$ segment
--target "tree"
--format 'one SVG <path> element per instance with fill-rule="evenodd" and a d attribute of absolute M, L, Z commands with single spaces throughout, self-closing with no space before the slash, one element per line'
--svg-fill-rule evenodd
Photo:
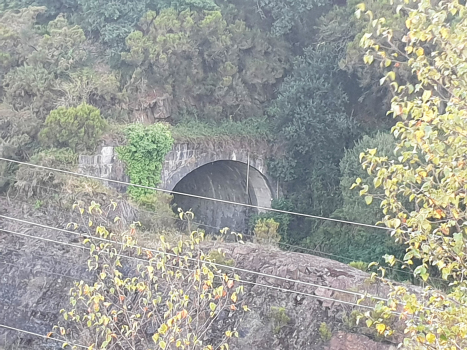
<path fill-rule="evenodd" d="M 3 77 L 13 68 L 24 64 L 27 56 L 33 51 L 33 47 L 28 45 L 28 41 L 36 40 L 38 36 L 33 30 L 33 26 L 37 16 L 44 12 L 46 8 L 36 7 L 30 7 L 16 12 L 10 11 L 0 12 L 0 82 L 3 87 Z M 0 90 L 1 96 L 4 92 Z"/>
<path fill-rule="evenodd" d="M 332 222 L 323 223 L 315 232 L 304 240 L 303 244 L 311 248 L 336 255 L 336 259 L 346 263 L 350 260 L 366 262 L 368 264 L 374 261 L 382 263 L 384 254 L 391 254 L 399 258 L 403 258 L 405 247 L 401 244 L 395 243 L 392 237 L 384 230 Z M 377 148 L 380 154 L 392 159 L 397 158 L 394 153 L 395 143 L 393 136 L 388 133 L 378 133 L 372 137 L 366 135 L 358 141 L 352 149 L 346 150 L 345 154 L 340 163 L 340 198 L 341 204 L 332 214 L 332 218 L 372 225 L 383 218 L 380 208 L 381 201 L 368 197 L 362 198 L 357 191 L 350 189 L 358 176 L 362 182 L 369 183 L 373 182 L 373 177 L 363 170 L 359 162 L 359 154 L 369 149 Z M 410 277 L 406 273 L 398 274 L 392 273 L 390 278 L 406 280 Z"/>
<path fill-rule="evenodd" d="M 339 81 L 341 77 L 337 64 L 340 52 L 331 44 L 307 48 L 304 56 L 296 59 L 292 73 L 284 81 L 279 91 L 279 96 L 273 103 L 269 112 L 275 127 L 278 142 L 286 143 L 287 157 L 270 161 L 270 170 L 287 185 L 288 197 L 293 203 L 296 211 L 328 216 L 338 207 L 341 200 L 339 185 L 339 162 L 343 155 L 345 147 L 351 144 L 357 134 L 354 121 L 346 112 L 347 98 Z M 315 222 L 310 222 L 306 228 L 300 227 L 295 233 L 295 241 L 300 240 L 309 235 Z"/>
<path fill-rule="evenodd" d="M 179 13 L 173 9 L 166 9 L 158 13 L 150 11 L 143 18 L 140 23 L 142 30 L 131 32 L 126 41 L 129 52 L 122 54 L 122 58 L 134 68 L 129 87 L 129 93 L 133 95 L 137 101 L 142 101 L 168 95 L 173 102 L 172 117 L 186 113 L 193 115 L 195 109 L 199 118 L 219 120 L 226 119 L 239 120 L 249 117 L 262 115 L 264 105 L 273 93 L 273 89 L 284 73 L 287 63 L 285 45 L 269 37 L 257 30 L 247 28 L 244 22 L 240 21 L 229 23 L 224 19 L 220 11 L 210 11 L 198 12 L 187 10 Z M 140 88 L 151 86 L 151 91 L 145 91 Z"/>
<path fill-rule="evenodd" d="M 395 70 L 388 71 L 384 79 L 390 82 L 394 95 L 391 112 L 399 120 L 393 130 L 394 137 L 398 140 L 397 149 L 401 156 L 393 160 L 379 155 L 376 149 L 371 149 L 361 155 L 363 167 L 374 176 L 373 187 L 384 189 L 381 205 L 385 216 L 382 221 L 390 228 L 396 240 L 405 244 L 407 248 L 403 261 L 409 267 L 417 258 L 421 263 L 412 273 L 425 281 L 435 273 L 450 283 L 450 288 L 445 292 L 427 287 L 423 295 L 418 297 L 410 293 L 405 286 L 394 286 L 387 309 L 394 310 L 401 304 L 402 316 L 406 323 L 404 347 L 410 349 L 467 349 L 467 286 L 464 277 L 467 270 L 466 253 L 467 214 L 466 209 L 467 165 L 465 156 L 467 152 L 467 77 L 465 44 L 467 40 L 467 10 L 465 4 L 457 1 L 442 1 L 412 0 L 406 5 L 402 1 L 395 6 L 396 12 L 405 11 L 407 16 L 403 38 L 403 48 L 395 45 L 393 39 L 394 30 L 399 30 L 388 25 L 384 18 L 375 18 L 372 23 L 376 32 L 364 34 L 361 42 L 368 50 L 365 62 L 381 62 L 394 68 L 402 66 L 414 75 L 403 84 L 396 83 L 397 75 Z M 361 194 L 370 196 L 370 184 L 360 184 Z M 392 256 L 386 256 L 387 261 L 393 264 L 397 260 Z M 380 327 L 381 333 L 388 334 L 393 330 Z M 369 319 L 368 324 L 378 324 L 378 320 Z M 413 204 L 413 208 L 407 208 L 407 199 Z M 358 12 L 366 11 L 362 6 Z"/>
<path fill-rule="evenodd" d="M 196 230 L 188 237 L 171 243 L 164 236 L 160 237 L 152 249 L 142 249 L 137 246 L 137 223 L 126 228 L 119 223 L 120 219 L 115 216 L 116 203 L 105 209 L 94 202 L 87 208 L 75 205 L 81 212 L 83 222 L 89 223 L 88 236 L 83 242 L 90 251 L 88 269 L 96 275 L 96 283 L 88 284 L 83 281 L 76 282 L 70 293 L 70 310 L 61 310 L 64 320 L 54 329 L 58 336 L 62 336 L 70 344 L 81 344 L 93 349 L 180 349 L 227 350 L 230 339 L 237 335 L 235 328 L 239 320 L 232 315 L 249 310 L 242 299 L 243 287 L 238 281 L 239 277 L 227 269 L 223 270 L 213 264 L 208 256 L 199 248 L 204 235 Z M 221 315 L 225 319 L 221 325 L 217 323 Z"/>
<path fill-rule="evenodd" d="M 55 19 L 59 14 L 68 14 L 77 10 L 77 0 L 0 0 L 0 11 L 15 10 L 19 10 L 24 9 L 30 7 L 41 7 L 45 10 L 41 12 L 37 18 L 38 21 L 42 24 L 46 23 L 51 20 Z"/>
<path fill-rule="evenodd" d="M 97 0 L 76 0 L 79 7 L 75 19 L 90 36 L 95 38 L 102 42 L 110 51 L 111 55 L 117 55 L 124 49 L 125 39 L 131 32 L 143 14 L 147 11 L 150 0 L 144 0 L 101 1 Z"/>
<path fill-rule="evenodd" d="M 87 58 L 87 54 L 84 45 L 86 39 L 83 30 L 77 25 L 70 25 L 63 15 L 60 15 L 55 19 L 47 24 L 47 32 L 41 37 L 33 51 L 28 57 L 27 62 L 31 66 L 43 68 L 57 76 L 63 75 L 82 65 Z"/>
<path fill-rule="evenodd" d="M 216 2 L 221 8 L 223 13 L 227 16 L 231 13 L 235 13 L 235 15 L 245 21 L 247 25 L 269 33 L 276 38 L 281 38 L 291 44 L 291 50 L 296 54 L 303 54 L 303 49 L 315 42 L 314 37 L 316 33 L 316 25 L 319 18 L 325 13 L 330 10 L 333 4 L 342 2 L 338 0 L 274 0 L 227 0 Z"/>
<path fill-rule="evenodd" d="M 84 103 L 76 107 L 69 108 L 61 107 L 52 111 L 46 119 L 44 126 L 39 135 L 42 143 L 47 146 L 60 147 L 68 147 L 75 151 L 93 150 L 96 145 L 106 126 L 106 122 L 101 115 L 99 109 Z"/>
<path fill-rule="evenodd" d="M 283 1 L 271 0 L 261 0 L 257 2 L 258 10 L 266 17 L 270 16 L 273 21 L 271 30 L 274 35 L 279 36 L 289 33 L 293 29 L 297 32 L 302 32 L 312 18 L 313 20 L 313 12 L 318 8 L 330 5 L 330 1 L 324 0 L 301 0 L 297 1 L 287 0 Z"/>

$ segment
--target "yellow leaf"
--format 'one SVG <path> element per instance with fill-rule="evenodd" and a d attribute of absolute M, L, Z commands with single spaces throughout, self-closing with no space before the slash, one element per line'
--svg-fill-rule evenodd
<path fill-rule="evenodd" d="M 436 336 L 434 334 L 430 333 L 429 332 L 426 336 L 426 338 L 427 342 L 431 344 L 435 342 L 436 340 Z"/>
<path fill-rule="evenodd" d="M 423 92 L 422 99 L 424 103 L 431 97 L 432 93 L 432 91 L 430 90 L 426 90 Z"/>
<path fill-rule="evenodd" d="M 161 325 L 158 331 L 161 334 L 165 334 L 168 329 L 168 327 L 165 323 Z"/>
<path fill-rule="evenodd" d="M 385 325 L 380 323 L 381 324 L 377 324 L 376 327 L 377 330 L 379 334 L 383 334 L 384 330 L 385 332 L 386 327 Z"/>
<path fill-rule="evenodd" d="M 237 294 L 234 292 L 231 296 L 231 300 L 235 303 L 237 300 Z"/>

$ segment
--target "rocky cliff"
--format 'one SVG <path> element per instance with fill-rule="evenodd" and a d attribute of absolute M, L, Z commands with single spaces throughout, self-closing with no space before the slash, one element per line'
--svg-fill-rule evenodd
<path fill-rule="evenodd" d="M 357 350 L 380 349 L 384 350 L 395 349 L 394 344 L 378 342 L 370 339 L 371 334 L 351 323 L 351 314 L 357 307 L 318 298 L 323 297 L 356 303 L 356 296 L 317 287 L 246 273 L 239 273 L 242 278 L 250 282 L 245 284 L 246 300 L 250 310 L 240 324 L 239 335 L 231 348 L 239 350 L 252 349 L 260 350 L 273 349 Z M 0 231 L 0 323 L 37 333 L 47 334 L 60 316 L 58 311 L 68 305 L 67 292 L 75 279 L 93 280 L 94 276 L 88 273 L 86 264 L 87 252 L 71 246 L 60 245 Z M 372 293 L 384 295 L 386 291 L 383 286 L 370 283 L 368 274 L 338 262 L 310 255 L 282 251 L 276 248 L 252 244 L 214 243 L 205 244 L 205 249 L 219 249 L 224 252 L 226 257 L 234 260 L 236 267 L 344 290 L 357 291 L 367 290 Z M 67 223 L 76 219 L 66 211 L 55 211 L 51 208 L 38 208 L 23 202 L 1 198 L 0 203 L 0 214 L 17 217 L 51 226 L 65 228 Z M 56 343 L 26 334 L 0 329 L 0 348 L 9 349 L 49 349 L 60 348 Z M 0 218 L 0 229 L 13 231 L 79 245 L 75 236 Z M 300 295 L 286 290 L 301 292 L 311 296 Z"/>

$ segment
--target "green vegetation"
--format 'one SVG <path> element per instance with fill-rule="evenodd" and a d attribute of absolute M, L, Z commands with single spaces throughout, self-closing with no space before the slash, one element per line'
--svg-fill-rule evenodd
<path fill-rule="evenodd" d="M 225 257 L 225 254 L 218 250 L 211 250 L 207 256 L 208 260 L 213 262 L 219 264 L 232 267 L 235 266 L 235 262 L 233 259 L 229 259 Z"/>
<path fill-rule="evenodd" d="M 139 124 L 131 124 L 125 131 L 127 140 L 127 144 L 116 149 L 118 156 L 126 165 L 128 174 L 132 183 L 145 186 L 155 187 L 160 183 L 162 167 L 165 156 L 170 151 L 173 141 L 168 126 L 161 124 L 157 124 L 146 126 Z M 145 200 L 144 196 L 152 194 L 153 190 L 146 189 L 132 186 L 128 189 L 128 193 L 135 199 L 140 199 Z"/>
<path fill-rule="evenodd" d="M 256 221 L 253 231 L 255 239 L 255 242 L 262 244 L 277 244 L 281 238 L 278 232 L 278 229 L 280 224 L 274 221 L 274 219 L 260 219 Z"/>
<path fill-rule="evenodd" d="M 279 334 L 282 328 L 288 325 L 290 321 L 290 317 L 288 316 L 284 307 L 281 307 L 271 306 L 269 316 L 272 321 L 273 325 L 273 330 L 274 334 Z"/>
<path fill-rule="evenodd" d="M 428 282 L 433 275 L 450 282 L 451 288 L 445 292 L 427 287 L 422 296 L 415 296 L 406 286 L 392 287 L 391 304 L 379 306 L 384 314 L 396 309 L 398 304 L 404 304 L 405 334 L 404 347 L 410 349 L 461 349 L 467 346 L 466 282 L 463 277 L 467 268 L 465 261 L 466 233 L 466 206 L 465 193 L 467 173 L 466 153 L 467 107 L 466 103 L 467 87 L 466 53 L 462 45 L 467 41 L 467 20 L 465 4 L 455 1 L 432 4 L 428 1 L 410 1 L 407 6 L 402 5 L 395 10 L 399 13 L 407 13 L 403 34 L 404 40 L 402 47 L 394 44 L 397 39 L 396 33 L 401 29 L 382 18 L 376 17 L 373 24 L 377 37 L 369 33 L 362 38 L 362 44 L 368 51 L 364 58 L 368 64 L 380 63 L 389 70 L 383 79 L 389 82 L 394 92 L 390 112 L 398 120 L 393 130 L 400 156 L 393 160 L 373 148 L 361 154 L 362 165 L 374 179 L 373 183 L 356 181 L 355 186 L 359 188 L 362 195 L 381 200 L 381 206 L 384 217 L 382 221 L 391 231 L 396 240 L 406 244 L 406 253 L 400 261 L 407 266 L 420 262 L 413 272 L 414 276 Z M 390 335 L 394 330 L 381 322 L 379 318 L 371 317 L 367 320 L 368 326 L 374 326 L 381 334 Z M 391 266 L 397 262 L 397 257 L 387 254 L 386 259 Z M 400 66 L 412 73 L 408 79 L 398 70 Z M 380 46 L 380 42 L 388 42 L 390 46 Z M 364 5 L 360 5 L 360 12 L 365 11 Z"/>
<path fill-rule="evenodd" d="M 264 118 L 252 118 L 237 122 L 230 120 L 222 121 L 218 123 L 211 121 L 207 121 L 185 118 L 171 129 L 172 135 L 176 141 L 184 141 L 201 142 L 204 140 L 212 142 L 219 141 L 239 140 L 252 141 L 267 141 L 273 139 L 271 127 L 270 123 Z"/>
<path fill-rule="evenodd" d="M 100 113 L 99 109 L 84 103 L 74 108 L 69 108 L 61 107 L 50 112 L 45 121 L 44 126 L 39 135 L 42 144 L 46 146 L 69 148 L 75 151 L 93 151 L 98 141 L 105 129 L 106 124 Z"/>
<path fill-rule="evenodd" d="M 227 350 L 232 337 L 239 336 L 235 330 L 239 323 L 234 322 L 223 332 L 223 336 L 207 339 L 202 337 L 209 329 L 210 325 L 224 313 L 240 313 L 248 309 L 242 300 L 243 288 L 229 270 L 221 271 L 202 254 L 198 248 L 203 239 L 203 235 L 196 231 L 171 245 L 162 235 L 155 246 L 157 252 L 134 248 L 138 245 L 135 236 L 136 226 L 132 225 L 116 234 L 108 217 L 117 207 L 116 203 L 107 211 L 94 202 L 88 207 L 76 207 L 82 214 L 82 221 L 88 223 L 92 231 L 83 243 L 89 250 L 88 269 L 98 277 L 95 283 L 88 284 L 83 281 L 77 282 L 70 291 L 70 307 L 60 311 L 64 319 L 55 327 L 57 335 L 69 343 L 90 344 L 90 348 L 107 349 L 109 345 L 121 348 L 147 348 L 157 346 L 161 349 L 166 349 L 167 344 L 191 344 L 192 349 L 216 349 Z M 182 270 L 177 260 L 167 259 L 167 253 L 175 253 L 185 262 Z M 132 260 L 122 259 L 122 255 L 138 257 L 140 261 L 137 266 L 132 265 Z M 156 329 L 153 323 L 146 320 L 152 316 L 161 314 Z M 202 263 L 189 260 L 195 253 Z M 67 331 L 71 329 L 87 330 L 79 333 Z M 104 243 L 97 238 L 107 239 L 113 243 Z M 207 317 L 210 322 L 197 322 Z M 219 271 L 223 277 L 219 277 Z"/>
<path fill-rule="evenodd" d="M 142 18 L 140 25 L 143 30 L 132 32 L 125 40 L 129 51 L 122 54 L 123 61 L 134 68 L 129 83 L 130 93 L 140 99 L 146 97 L 149 92 L 143 82 L 149 83 L 157 95 L 162 96 L 167 95 L 173 106 L 172 116 L 176 118 L 179 113 L 189 113 L 194 109 L 200 118 L 220 121 L 224 119 L 241 120 L 247 117 L 262 116 L 263 106 L 271 97 L 270 93 L 284 73 L 287 63 L 285 44 L 273 39 L 257 30 L 246 27 L 245 23 L 238 20 L 228 24 L 220 11 L 209 11 L 199 12 L 187 10 L 179 13 L 173 9 L 166 9 L 158 13 L 150 11 Z"/>
<path fill-rule="evenodd" d="M 349 263 L 349 267 L 350 266 L 365 272 L 368 271 L 369 264 L 365 262 L 359 261 L 353 261 Z"/>
<path fill-rule="evenodd" d="M 293 244 L 330 254 L 362 270 L 372 262 L 407 268 L 412 283 L 433 283 L 435 277 L 446 281 L 435 285 L 444 292 L 425 291 L 430 297 L 419 301 L 403 287 L 394 289 L 391 300 L 405 304 L 407 349 L 466 349 L 465 252 L 466 125 L 466 2 L 415 0 L 295 0 L 164 0 L 108 1 L 86 0 L 18 0 L 0 2 L 0 156 L 63 169 L 74 169 L 79 153 L 92 152 L 101 141 L 119 145 L 117 152 L 134 184 L 158 186 L 162 164 L 174 141 L 252 150 L 266 144 L 272 151 L 267 163 L 269 175 L 279 182 L 284 196 L 273 201 L 274 208 L 372 225 L 387 225 L 388 231 L 274 213 L 262 213 L 250 217 L 249 226 L 259 243 Z M 63 189 L 64 179 L 47 171 L 0 162 L 0 191 L 14 190 L 43 209 L 46 187 Z M 170 197 L 156 195 L 150 191 L 131 186 L 127 191 L 140 209 L 171 217 Z M 389 311 L 395 307 L 392 303 L 364 316 L 379 337 L 392 335 Z M 276 334 L 290 321 L 284 309 L 270 309 Z M 384 276 L 407 281 L 408 277 L 389 268 Z M 162 227 L 148 216 L 141 219 L 146 227 Z M 327 325 L 319 328 L 324 341 L 330 335 Z M 397 118 L 388 118 L 387 109 Z"/>
<path fill-rule="evenodd" d="M 15 189 L 21 194 L 28 198 L 37 196 L 38 197 L 49 195 L 53 195 L 56 193 L 51 193 L 50 188 L 58 190 L 61 188 L 65 180 L 65 176 L 59 173 L 53 173 L 46 169 L 34 168 L 25 165 L 21 165 L 16 169 L 15 176 L 11 179 Z M 72 150 L 68 148 L 52 149 L 37 152 L 30 160 L 31 163 L 43 166 L 66 170 L 72 168 L 76 165 L 78 158 L 76 153 Z"/>
<path fill-rule="evenodd" d="M 320 325 L 319 329 L 319 333 L 321 337 L 321 339 L 325 342 L 329 341 L 332 337 L 332 332 L 328 325 L 324 322 L 323 321 Z"/>
<path fill-rule="evenodd" d="M 290 195 L 288 199 L 292 204 L 295 211 L 324 216 L 330 216 L 338 207 L 341 202 L 339 183 L 339 161 L 343 157 L 345 148 L 351 145 L 357 134 L 356 123 L 346 112 L 348 101 L 342 85 L 337 79 L 340 74 L 337 67 L 339 48 L 331 44 L 313 48 L 306 49 L 305 56 L 296 59 L 292 73 L 282 84 L 277 98 L 270 109 L 270 114 L 274 122 L 276 137 L 287 146 L 286 157 L 271 160 L 269 165 L 272 173 L 284 183 Z M 288 242 L 297 243 L 309 236 L 310 232 L 320 226 L 320 222 L 302 220 L 301 229 L 288 232 Z"/>

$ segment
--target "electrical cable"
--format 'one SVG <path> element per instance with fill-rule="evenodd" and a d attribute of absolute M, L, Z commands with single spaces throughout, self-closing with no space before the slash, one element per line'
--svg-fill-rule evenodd
<path fill-rule="evenodd" d="M 284 277 L 277 276 L 260 272 L 250 270 L 237 267 L 233 268 L 230 266 L 213 262 L 212 264 L 216 266 L 229 269 L 233 269 L 242 272 L 253 274 L 264 277 L 271 278 L 294 283 L 315 287 L 322 288 L 330 290 L 337 292 L 349 294 L 361 297 L 367 296 L 363 293 L 361 293 L 344 290 L 337 288 L 316 284 L 309 282 L 305 282 Z M 57 228 L 50 226 L 24 220 L 3 215 L 0 215 L 0 218 L 19 222 L 44 228 L 54 230 L 65 233 L 69 233 L 74 235 L 83 236 L 82 234 L 68 230 L 64 229 Z M 143 250 L 163 254 L 174 257 L 178 257 L 178 255 L 173 253 L 160 251 L 161 250 L 154 249 L 138 246 L 134 246 L 135 248 L 139 248 Z M 108 243 L 117 244 L 123 245 L 123 243 L 117 242 L 107 239 L 99 237 L 92 236 L 92 238 L 98 240 L 103 241 Z M 377 297 L 373 297 L 374 299 L 383 301 L 387 301 L 387 299 Z M 66 244 L 71 246 L 76 247 L 82 248 L 83 247 L 67 243 Z M 192 258 L 188 258 L 188 260 L 195 261 L 201 261 L 198 259 Z"/>
<path fill-rule="evenodd" d="M 61 274 L 49 271 L 41 270 L 33 268 L 34 272 L 39 272 L 65 278 L 76 281 L 77 279 L 78 278 L 68 275 Z M 31 269 L 23 266 L 3 261 L 0 261 L 0 265 L 1 264 L 12 266 L 24 271 Z M 86 282 L 90 283 L 94 283 L 90 280 L 81 278 L 79 278 Z"/>
<path fill-rule="evenodd" d="M 375 225 L 354 222 L 350 221 L 318 216 L 314 215 L 295 212 L 265 207 L 249 204 L 230 201 L 186 193 L 163 189 L 155 187 L 140 185 L 118 180 L 108 179 L 96 176 L 84 174 L 38 165 L 0 157 L 1 160 L 17 164 L 29 166 L 57 172 L 75 176 L 109 182 L 151 190 L 184 196 L 221 203 L 240 206 L 279 213 L 292 215 L 315 219 L 334 222 L 384 230 L 388 230 L 388 228 Z"/>
<path fill-rule="evenodd" d="M 297 294 L 311 297 L 316 299 L 329 301 L 365 308 L 373 310 L 373 307 L 356 303 L 351 302 L 323 296 L 320 296 L 308 293 L 301 292 L 290 289 L 272 286 L 240 279 L 239 278 L 238 282 L 246 283 L 258 286 L 282 291 Z M 70 246 L 68 243 L 49 239 L 42 237 L 31 235 L 26 234 L 0 228 L 0 231 L 21 236 L 45 241 Z M 142 261 L 147 263 L 149 260 L 121 254 L 114 254 L 117 256 Z M 387 299 L 378 298 L 360 293 L 355 293 L 359 296 L 387 302 Z M 74 245 L 70 245 L 76 248 L 88 250 L 90 251 L 90 248 Z M 228 268 L 234 270 L 239 270 L 236 267 L 226 266 Z M 187 270 L 192 272 L 196 272 L 190 269 L 177 267 L 184 270 Z M 328 287 L 319 285 L 317 286 L 325 289 Z M 204 262 L 198 259 L 192 259 L 199 262 Z M 162 252 L 160 253 L 170 255 L 170 253 Z M 216 264 L 208 261 L 209 264 L 216 265 Z M 223 277 L 220 275 L 215 275 L 218 277 Z M 257 272 L 252 271 L 253 275 Z"/>
<path fill-rule="evenodd" d="M 2 324 L 0 324 L 0 328 L 2 328 L 19 332 L 35 336 L 50 340 L 51 340 L 62 343 L 63 344 L 70 344 L 66 341 L 64 341 L 56 338 L 50 337 L 36 333 L 28 331 L 13 327 Z M 73 344 L 75 343 L 71 344 L 69 345 L 71 345 L 86 349 L 89 347 L 78 344 Z"/>
<path fill-rule="evenodd" d="M 277 244 L 281 246 L 287 247 L 298 250 L 301 250 L 310 254 L 311 255 L 319 256 L 323 255 L 337 258 L 351 262 L 356 260 L 355 259 L 343 256 L 303 247 L 282 242 L 278 241 Z M 137 208 L 138 211 L 147 213 L 151 215 L 157 219 L 167 219 L 176 221 L 187 222 L 179 217 L 161 216 L 155 215 L 155 213 L 147 210 Z M 193 221 L 189 221 L 196 226 L 207 227 L 220 230 L 223 228 Z M 412 273 L 406 270 L 397 269 L 389 266 L 385 266 L 384 268 L 392 271 L 412 275 Z M 39 185 L 35 186 L 46 189 L 60 193 L 67 193 L 67 192 L 58 190 L 53 188 Z M 235 232 L 242 236 L 254 238 L 256 235 L 247 234 L 239 232 Z M 13 200 L 29 204 L 30 203 L 22 200 L 16 199 Z M 442 279 L 434 277 L 430 277 L 431 279 L 436 280 L 443 281 Z"/>

